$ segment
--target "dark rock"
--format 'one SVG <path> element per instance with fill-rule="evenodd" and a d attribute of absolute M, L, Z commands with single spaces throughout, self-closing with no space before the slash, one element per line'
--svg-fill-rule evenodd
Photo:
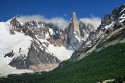
<path fill-rule="evenodd" d="M 27 69 L 27 63 L 26 65 L 25 55 L 20 55 L 20 56 L 13 59 L 9 64 L 10 66 L 15 67 L 18 69 Z"/>
<path fill-rule="evenodd" d="M 12 52 L 5 54 L 4 58 L 5 57 L 13 57 L 14 56 L 13 49 Z"/>

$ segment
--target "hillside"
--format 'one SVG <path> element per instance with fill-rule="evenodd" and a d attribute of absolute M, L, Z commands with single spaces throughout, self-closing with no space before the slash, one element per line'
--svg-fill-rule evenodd
<path fill-rule="evenodd" d="M 125 75 L 125 59 L 124 61 L 125 55 L 125 43 L 118 43 L 118 44 L 110 46 L 97 52 L 93 52 L 88 56 L 87 57 L 68 65 L 68 66 L 58 69 L 55 70 L 48 73 L 43 73 L 29 74 L 15 75 L 11 75 L 7 77 L 9 78 L 0 79 L 0 83 L 34 83 L 97 83 L 99 81 L 110 79 L 117 79 L 117 81 L 120 77 L 120 80 L 123 80 Z M 115 83 L 119 83 L 121 82 L 117 82 Z"/>

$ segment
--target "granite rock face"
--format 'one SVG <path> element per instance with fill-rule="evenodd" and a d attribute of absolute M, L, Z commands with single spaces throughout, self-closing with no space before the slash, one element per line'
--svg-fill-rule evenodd
<path fill-rule="evenodd" d="M 37 67 L 39 67 L 38 65 L 40 65 L 41 68 L 43 68 L 41 67 L 47 68 L 48 71 L 53 69 L 58 66 L 58 65 L 60 62 L 60 60 L 56 57 L 54 57 L 54 56 L 50 54 L 45 51 L 46 47 L 44 47 L 44 45 L 42 50 L 39 46 L 40 46 L 40 43 L 37 43 L 35 39 L 32 43 L 30 48 L 29 49 L 28 56 L 27 57 L 22 55 L 22 56 L 14 58 L 9 64 L 10 65 L 13 67 L 16 67 L 18 69 L 32 69 L 33 66 L 33 70 L 36 65 L 35 71 L 37 71 Z M 43 71 L 47 69 L 42 70 L 44 69 L 41 69 L 38 68 L 38 71 Z M 49 66 L 49 68 L 46 66 L 50 65 L 48 66 L 53 65 L 55 64 L 55 66 L 53 66 L 50 68 Z"/>
<path fill-rule="evenodd" d="M 71 47 L 72 46 L 73 49 L 78 49 L 79 45 L 80 47 L 81 41 L 81 35 L 79 26 L 75 12 L 73 12 L 72 19 L 71 18 L 71 23 L 69 25 L 67 32 L 68 32 L 67 37 L 68 43 Z"/>

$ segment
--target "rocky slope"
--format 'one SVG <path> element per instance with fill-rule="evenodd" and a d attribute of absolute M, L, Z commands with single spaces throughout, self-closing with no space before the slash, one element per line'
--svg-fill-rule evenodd
<path fill-rule="evenodd" d="M 76 50 L 68 61 L 73 61 L 78 60 L 88 55 L 89 54 L 94 50 L 100 48 L 98 49 L 103 48 L 104 48 L 110 45 L 115 44 L 123 40 L 124 40 L 124 36 L 125 22 L 125 5 L 121 5 L 120 7 L 116 8 L 109 14 L 105 15 L 103 19 L 101 21 L 101 25 L 96 29 L 98 30 L 91 31 L 86 39 L 87 40 L 83 42 L 83 43 L 78 50 Z"/>

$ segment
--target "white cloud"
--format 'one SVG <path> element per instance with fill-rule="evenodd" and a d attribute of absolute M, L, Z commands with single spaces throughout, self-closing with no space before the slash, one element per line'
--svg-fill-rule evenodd
<path fill-rule="evenodd" d="M 69 23 L 66 19 L 60 17 L 56 17 L 48 19 L 43 16 L 39 15 L 30 15 L 32 16 L 26 15 L 28 16 L 21 16 L 17 17 L 17 20 L 24 23 L 26 22 L 33 21 L 43 21 L 47 23 L 51 23 L 55 25 L 61 29 L 63 30 L 68 27 Z M 98 17 L 91 16 L 90 18 L 80 18 L 79 21 L 81 21 L 85 23 L 87 25 L 89 23 L 93 25 L 96 30 L 101 23 L 101 19 Z M 63 14 L 66 15 L 68 14 Z"/>
<path fill-rule="evenodd" d="M 33 15 L 29 16 L 31 15 L 27 15 L 25 16 L 21 16 L 17 17 L 17 20 L 21 22 L 22 22 L 26 23 L 24 22 L 37 21 L 43 21 L 47 20 L 43 17 L 45 16 L 37 15 Z"/>
<path fill-rule="evenodd" d="M 79 21 L 84 22 L 87 26 L 88 23 L 93 25 L 95 29 L 97 29 L 101 23 L 101 19 L 98 17 L 91 16 L 90 18 L 80 18 Z"/>
<path fill-rule="evenodd" d="M 64 30 L 67 26 L 68 27 L 69 22 L 63 18 L 56 17 L 51 19 L 46 20 L 47 23 L 51 23 Z"/>
<path fill-rule="evenodd" d="M 26 16 L 21 16 L 17 17 L 17 20 L 24 23 L 26 22 L 33 21 L 43 21 L 47 23 L 51 23 L 55 25 L 61 29 L 63 30 L 68 26 L 69 22 L 63 18 L 57 17 L 53 17 L 55 18 L 48 19 L 43 16 L 39 15 L 35 15 L 29 16 L 30 15 Z"/>

